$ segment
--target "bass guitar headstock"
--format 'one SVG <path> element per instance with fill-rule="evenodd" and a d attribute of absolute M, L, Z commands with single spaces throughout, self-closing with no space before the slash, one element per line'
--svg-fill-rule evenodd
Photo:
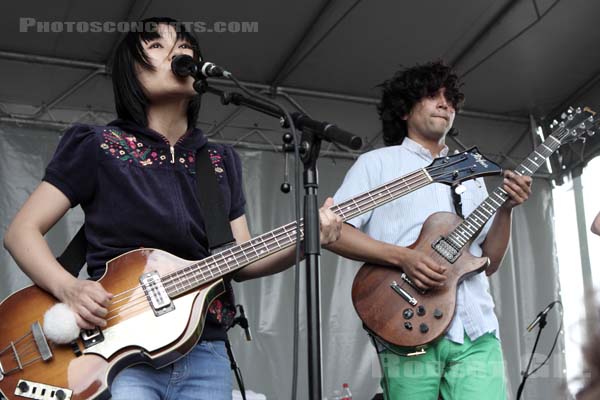
<path fill-rule="evenodd" d="M 450 185 L 456 185 L 467 180 L 490 175 L 502 174 L 502 168 L 482 155 L 476 146 L 472 148 L 457 154 L 436 158 L 426 169 L 426 170 L 434 182 L 442 183 Z"/>

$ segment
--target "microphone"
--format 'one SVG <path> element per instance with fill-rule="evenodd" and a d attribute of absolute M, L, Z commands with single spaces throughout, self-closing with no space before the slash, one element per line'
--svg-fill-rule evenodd
<path fill-rule="evenodd" d="M 221 77 L 228 77 L 230 73 L 212 62 L 202 61 L 196 62 L 190 55 L 177 55 L 172 59 L 171 66 L 172 72 L 179 77 L 186 77 L 191 75 L 196 78 Z"/>
<path fill-rule="evenodd" d="M 304 114 L 300 113 L 293 113 L 291 116 L 296 127 L 301 130 L 305 127 L 318 131 L 325 135 L 327 140 L 333 141 L 344 145 L 353 150 L 359 150 L 362 146 L 362 139 L 358 136 L 339 128 L 335 125 L 327 122 L 321 122 L 310 118 Z"/>
<path fill-rule="evenodd" d="M 527 331 L 530 332 L 534 329 L 549 312 L 556 302 L 552 302 L 542 311 L 537 315 L 535 319 L 531 322 L 527 328 Z"/>

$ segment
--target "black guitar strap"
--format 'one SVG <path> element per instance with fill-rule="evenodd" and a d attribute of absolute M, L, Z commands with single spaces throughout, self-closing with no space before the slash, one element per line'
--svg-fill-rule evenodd
<path fill-rule="evenodd" d="M 206 144 L 198 151 L 196 159 L 196 193 L 200 209 L 203 215 L 208 243 L 211 254 L 218 252 L 222 248 L 227 247 L 235 242 L 230 226 L 228 215 L 225 209 L 223 197 L 220 189 L 218 185 L 217 178 L 208 151 L 208 147 Z"/>
<path fill-rule="evenodd" d="M 196 162 L 196 192 L 200 209 L 204 218 L 206 233 L 211 254 L 216 253 L 221 249 L 235 243 L 229 222 L 228 215 L 225 210 L 223 197 L 218 185 L 217 179 L 208 151 L 208 146 L 206 145 L 197 151 Z M 57 260 L 68 272 L 77 277 L 86 261 L 87 242 L 83 225 Z"/>
<path fill-rule="evenodd" d="M 454 185 L 451 187 L 451 191 L 452 199 L 456 214 L 463 219 L 464 219 L 464 217 L 462 207 L 462 199 L 461 195 L 457 193 L 456 188 L 457 190 L 458 186 Z"/>
<path fill-rule="evenodd" d="M 59 257 L 57 257 L 57 261 L 73 276 L 78 277 L 79 273 L 86 261 L 87 241 L 85 234 L 85 225 L 82 225 L 76 234 Z"/>

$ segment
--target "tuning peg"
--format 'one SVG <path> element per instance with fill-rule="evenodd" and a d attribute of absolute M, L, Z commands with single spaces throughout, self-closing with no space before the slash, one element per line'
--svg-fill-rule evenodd
<path fill-rule="evenodd" d="M 591 115 L 586 119 L 590 122 L 593 122 L 594 118 L 594 117 L 595 116 Z"/>
<path fill-rule="evenodd" d="M 595 135 L 596 132 L 593 130 L 588 130 L 587 133 L 589 137 L 590 135 L 590 137 Z"/>
<path fill-rule="evenodd" d="M 567 118 L 569 121 L 573 120 L 574 117 L 573 114 L 569 114 Z"/>
<path fill-rule="evenodd" d="M 580 114 L 582 111 L 583 110 L 579 107 L 578 106 L 576 110 L 575 110 L 577 114 Z"/>
<path fill-rule="evenodd" d="M 572 106 L 570 106 L 567 111 L 569 114 L 573 113 L 574 109 Z"/>
<path fill-rule="evenodd" d="M 567 118 L 567 113 L 565 113 L 563 112 L 560 117 L 563 121 L 564 120 Z"/>

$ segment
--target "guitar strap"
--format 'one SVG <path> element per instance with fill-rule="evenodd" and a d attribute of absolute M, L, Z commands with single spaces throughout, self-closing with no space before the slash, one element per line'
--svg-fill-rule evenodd
<path fill-rule="evenodd" d="M 456 214 L 463 219 L 464 219 L 463 211 L 462 206 L 462 199 L 461 195 L 457 192 L 458 186 L 454 185 L 451 187 L 451 191 L 452 199 Z"/>
<path fill-rule="evenodd" d="M 57 261 L 73 276 L 78 277 L 79 273 L 86 261 L 87 241 L 85 234 L 85 225 L 82 225 L 61 255 L 57 257 Z"/>
<path fill-rule="evenodd" d="M 228 215 L 226 211 L 222 194 L 218 184 L 216 175 L 208 151 L 208 144 L 197 151 L 196 162 L 196 192 L 199 205 L 204 218 L 205 229 L 211 254 L 217 253 L 218 251 L 235 243 L 235 241 L 230 226 Z"/>
<path fill-rule="evenodd" d="M 206 234 L 210 251 L 213 254 L 235 243 L 229 222 L 228 215 L 225 210 L 223 197 L 218 185 L 217 178 L 208 151 L 208 146 L 206 145 L 197 151 L 196 160 L 196 193 L 200 209 L 204 219 Z M 68 272 L 77 277 L 86 260 L 87 242 L 83 225 L 57 260 Z M 202 212 L 207 209 L 211 212 Z"/>

